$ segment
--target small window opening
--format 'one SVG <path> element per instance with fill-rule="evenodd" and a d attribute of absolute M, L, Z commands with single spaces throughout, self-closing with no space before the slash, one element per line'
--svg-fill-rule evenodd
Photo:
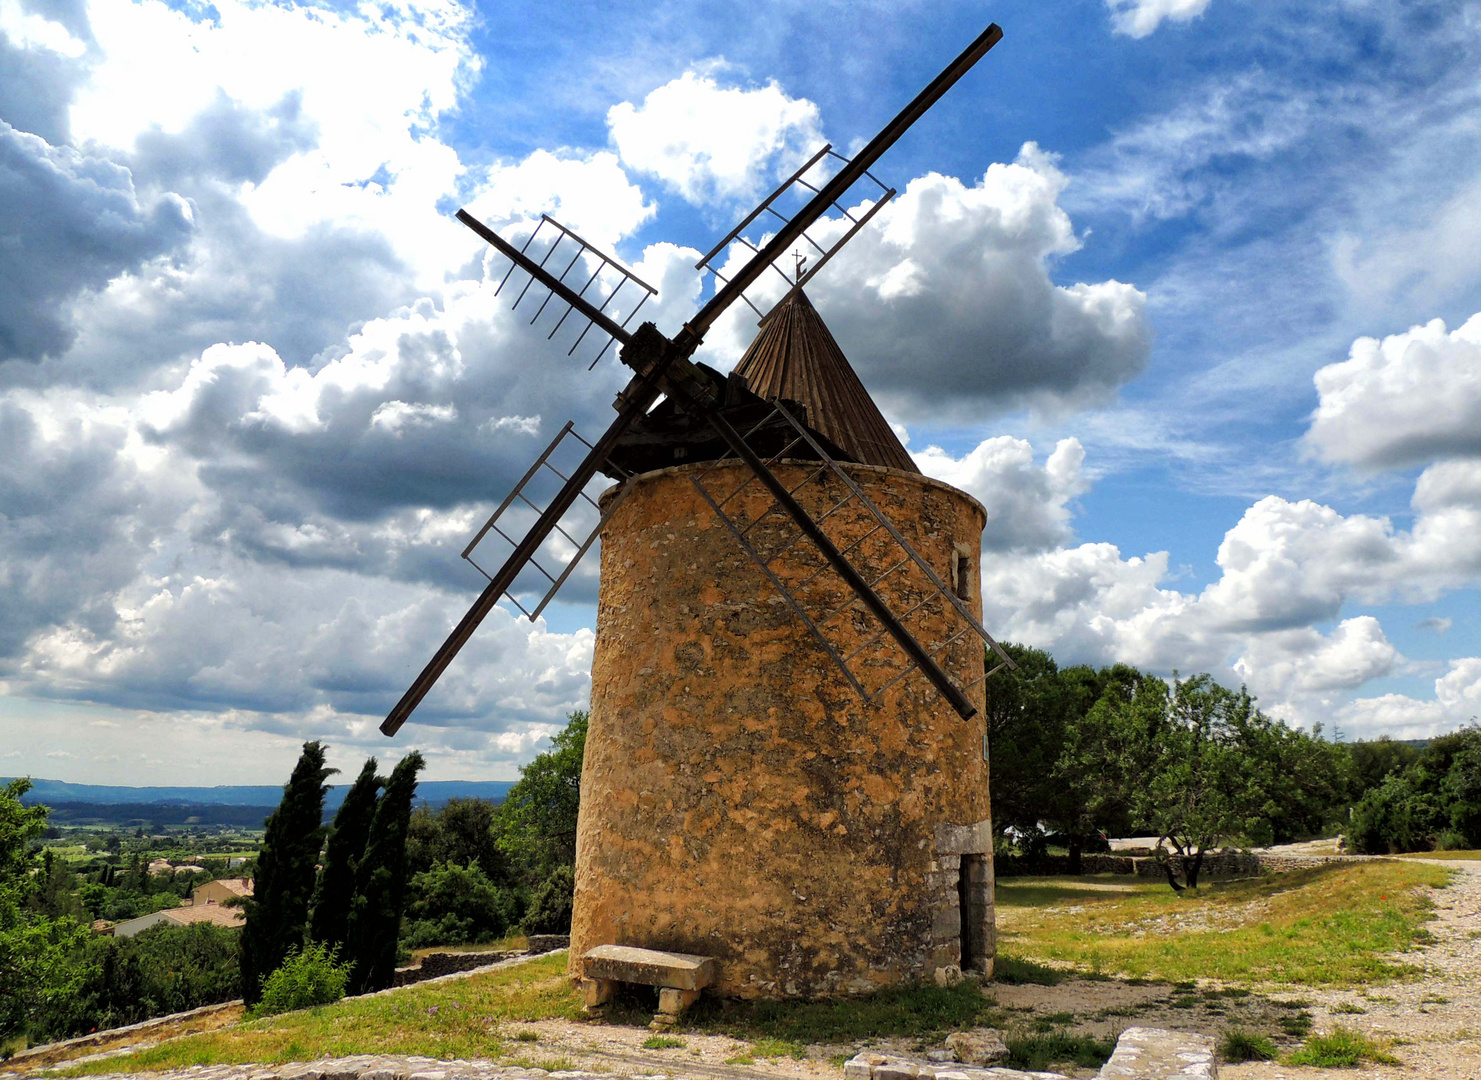
<path fill-rule="evenodd" d="M 961 967 L 963 971 L 985 969 L 987 944 L 986 923 L 988 912 L 986 855 L 978 854 L 962 855 L 958 888 L 958 896 L 960 916 Z"/>
<path fill-rule="evenodd" d="M 972 575 L 971 557 L 963 553 L 956 552 L 953 573 L 953 581 L 956 597 L 968 601 L 971 597 Z"/>

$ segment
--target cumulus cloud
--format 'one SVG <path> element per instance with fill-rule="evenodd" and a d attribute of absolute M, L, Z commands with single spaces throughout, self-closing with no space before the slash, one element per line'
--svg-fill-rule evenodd
<path fill-rule="evenodd" d="M 1320 400 L 1305 439 L 1323 459 L 1373 469 L 1409 466 L 1442 457 L 1481 454 L 1481 316 L 1480 312 L 1451 333 L 1440 319 L 1382 339 L 1365 337 L 1355 340 L 1348 360 L 1322 367 L 1313 377 Z"/>
<path fill-rule="evenodd" d="M 1420 699 L 1400 694 L 1390 694 L 1356 699 L 1341 710 L 1342 725 L 1351 738 L 1371 738 L 1383 733 L 1398 738 L 1427 738 L 1476 720 L 1481 714 L 1481 656 L 1450 660 L 1448 672 L 1434 681 L 1434 699 Z"/>
<path fill-rule="evenodd" d="M 1069 540 L 1070 501 L 1090 488 L 1081 471 L 1085 453 L 1079 441 L 1071 437 L 1060 441 L 1042 466 L 1035 464 L 1032 445 L 1027 441 L 1002 435 L 985 441 L 959 460 L 934 445 L 912 455 L 920 469 L 927 475 L 950 484 L 975 496 L 988 512 L 982 547 L 988 551 L 1043 550 Z"/>
<path fill-rule="evenodd" d="M 808 287 L 809 294 L 866 384 L 891 414 L 909 422 L 926 417 L 980 420 L 984 411 L 999 412 L 1025 405 L 1053 413 L 1105 403 L 1145 366 L 1151 340 L 1144 293 L 1116 280 L 1058 286 L 1050 277 L 1054 260 L 1082 246 L 1058 200 L 1068 179 L 1035 144 L 1026 144 L 1013 164 L 993 164 L 974 186 L 936 173 L 912 180 Z M 740 305 L 711 333 L 711 347 L 721 355 L 737 355 L 755 332 L 749 309 Z M 840 237 L 850 223 L 840 218 L 821 221 L 812 231 L 821 239 Z M 785 288 L 779 278 L 763 277 L 754 293 L 763 306 Z M 729 278 L 746 252 L 734 248 L 723 273 Z"/>
<path fill-rule="evenodd" d="M 186 240 L 192 227 L 192 210 L 184 200 L 170 193 L 141 203 L 128 170 L 106 159 L 89 156 L 67 146 L 55 147 L 0 120 L 0 360 L 16 358 L 33 360 L 64 350 L 76 336 L 66 312 L 68 303 L 82 290 L 101 288 L 118 275 Z"/>
<path fill-rule="evenodd" d="M 700 203 L 754 196 L 768 182 L 790 173 L 823 144 L 818 108 L 810 100 L 790 98 L 775 82 L 751 89 L 721 86 L 713 75 L 689 71 L 649 93 L 640 106 L 625 101 L 611 108 L 606 116 L 611 138 L 626 166 L 655 176 L 690 202 Z"/>
<path fill-rule="evenodd" d="M 1209 5 L 1210 0 L 1105 0 L 1111 12 L 1114 32 L 1141 39 L 1154 32 L 1164 20 L 1174 22 L 1188 22 L 1202 14 Z"/>

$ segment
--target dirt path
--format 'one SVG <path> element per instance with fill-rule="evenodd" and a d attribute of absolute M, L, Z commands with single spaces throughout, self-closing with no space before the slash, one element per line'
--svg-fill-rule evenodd
<path fill-rule="evenodd" d="M 1344 1074 L 1378 1078 L 1423 1077 L 1438 1080 L 1474 1080 L 1481 1075 L 1481 862 L 1426 860 L 1436 862 L 1458 872 L 1449 887 L 1431 891 L 1437 918 L 1427 926 L 1436 940 L 1417 957 L 1427 970 L 1421 978 L 1364 992 L 1314 990 L 1300 994 L 1310 1002 L 1317 1032 L 1338 1024 L 1396 1042 L 1391 1052 L 1403 1063 L 1397 1066 L 1369 1066 Z M 1235 1080 L 1331 1080 L 1332 1071 L 1267 1064 L 1222 1067 L 1220 1076 Z M 1413 953 L 1403 959 L 1416 963 Z"/>

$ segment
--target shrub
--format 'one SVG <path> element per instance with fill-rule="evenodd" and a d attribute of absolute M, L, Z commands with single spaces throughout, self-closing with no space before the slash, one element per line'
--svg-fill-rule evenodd
<path fill-rule="evenodd" d="M 1219 1044 L 1219 1054 L 1227 1063 L 1236 1063 L 1273 1060 L 1276 1055 L 1276 1049 L 1273 1043 L 1266 1037 L 1237 1028 L 1232 1028 L 1226 1031 Z"/>
<path fill-rule="evenodd" d="M 262 1016 L 332 1003 L 344 996 L 351 965 L 337 963 L 337 950 L 328 950 L 320 943 L 310 943 L 302 949 L 291 952 L 283 964 L 270 975 L 264 984 L 260 1002 L 255 1010 L 255 1015 Z"/>

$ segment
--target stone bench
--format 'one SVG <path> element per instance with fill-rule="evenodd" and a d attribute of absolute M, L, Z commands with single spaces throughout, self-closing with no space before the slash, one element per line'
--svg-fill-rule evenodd
<path fill-rule="evenodd" d="M 589 950 L 582 956 L 580 985 L 587 1011 L 597 1010 L 610 999 L 620 983 L 659 987 L 659 1011 L 650 1026 L 656 1030 L 672 1026 L 682 1012 L 694 1002 L 704 988 L 713 984 L 716 974 L 716 961 L 710 957 L 667 952 L 630 946 L 602 945 Z"/>

